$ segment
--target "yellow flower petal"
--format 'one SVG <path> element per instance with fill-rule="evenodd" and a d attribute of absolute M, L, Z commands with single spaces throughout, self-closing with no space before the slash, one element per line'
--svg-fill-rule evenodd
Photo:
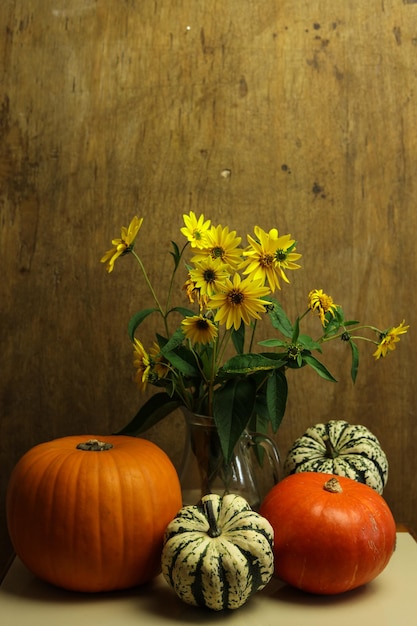
<path fill-rule="evenodd" d="M 197 220 L 194 211 L 190 211 L 189 215 L 184 214 L 183 219 L 186 226 L 179 229 L 191 244 L 191 247 L 200 248 L 204 247 L 206 240 L 206 234 L 210 226 L 210 220 L 205 221 L 204 215 L 202 213 Z"/>
<path fill-rule="evenodd" d="M 136 215 L 131 221 L 128 227 L 121 227 L 121 237 L 112 240 L 113 247 L 105 253 L 101 259 L 101 263 L 107 263 L 107 270 L 109 273 L 113 271 L 115 261 L 121 256 L 129 252 L 133 247 L 135 239 L 142 224 L 144 218 L 138 218 Z"/>
<path fill-rule="evenodd" d="M 185 337 L 191 341 L 191 343 L 208 344 L 217 337 L 217 327 L 213 322 L 202 315 L 184 317 L 181 324 Z"/>
<path fill-rule="evenodd" d="M 376 359 L 387 356 L 388 352 L 395 350 L 396 346 L 395 344 L 400 341 L 399 335 L 405 334 L 408 331 L 409 325 L 404 326 L 405 320 L 403 320 L 399 326 L 391 328 L 381 334 L 380 341 L 376 350 L 373 354 Z"/>
<path fill-rule="evenodd" d="M 260 313 L 265 312 L 265 308 L 270 302 L 261 298 L 270 293 L 270 289 L 263 285 L 261 281 L 252 281 L 249 277 L 242 280 L 239 274 L 235 273 L 233 278 L 233 282 L 227 278 L 225 282 L 225 288 L 223 292 L 214 295 L 209 301 L 208 306 L 217 310 L 214 320 L 221 324 L 225 324 L 227 330 L 233 326 L 237 331 L 242 322 L 249 326 L 251 319 L 260 319 Z"/>

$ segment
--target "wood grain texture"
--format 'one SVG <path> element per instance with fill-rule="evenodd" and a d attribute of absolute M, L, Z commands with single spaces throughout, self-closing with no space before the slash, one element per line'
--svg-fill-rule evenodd
<path fill-rule="evenodd" d="M 290 233 L 297 239 L 303 267 L 282 290 L 282 301 L 293 315 L 302 312 L 309 289 L 322 287 L 351 317 L 386 328 L 405 319 L 412 327 L 393 355 L 377 364 L 368 345 L 362 345 L 360 373 L 355 387 L 349 380 L 349 356 L 341 343 L 333 346 L 323 359 L 340 381 L 335 385 L 320 380 L 311 372 L 290 372 L 289 408 L 278 437 L 282 454 L 310 424 L 335 417 L 366 425 L 379 437 L 390 461 L 390 476 L 385 494 L 397 520 L 417 528 L 417 427 L 412 377 L 417 367 L 414 349 L 417 200 L 417 78 L 415 60 L 417 45 L 417 4 L 398 0 L 351 3 L 322 0 L 199 0 L 71 0 L 15 0 L 0 7 L 0 139 L 1 367 L 0 426 L 1 502 L 11 468 L 26 449 L 41 441 L 77 432 L 108 432 L 119 428 L 135 411 L 141 399 L 132 381 L 131 349 L 125 328 L 132 312 L 151 303 L 144 285 L 129 258 L 118 261 L 112 275 L 107 275 L 98 259 L 135 213 L 144 217 L 140 250 L 152 278 L 165 286 L 170 265 L 169 240 L 178 239 L 183 213 L 191 209 L 238 230 L 242 237 L 256 224 Z M 148 434 L 177 460 L 181 458 L 181 418 L 175 415 Z M 0 522 L 2 561 L 7 559 L 8 546 L 3 505 Z"/>

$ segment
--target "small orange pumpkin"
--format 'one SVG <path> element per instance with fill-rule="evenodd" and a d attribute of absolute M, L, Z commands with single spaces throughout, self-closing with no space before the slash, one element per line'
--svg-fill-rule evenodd
<path fill-rule="evenodd" d="M 334 594 L 344 592 L 369 582 L 381 573 L 388 563 L 395 549 L 396 537 L 396 526 L 392 513 L 382 496 L 369 486 L 345 477 L 312 472 L 301 472 L 289 476 L 274 486 L 267 495 L 260 508 L 260 514 L 266 518 L 274 529 L 275 539 L 274 546 L 275 574 L 284 581 L 302 590 L 318 594 Z"/>
<path fill-rule="evenodd" d="M 180 484 L 175 468 L 166 454 L 155 444 L 144 439 L 125 436 L 68 436 L 35 446 L 22 457 L 13 470 L 9 482 L 6 501 L 8 530 L 16 553 L 30 570 L 40 578 L 57 586 L 76 591 L 95 592 L 127 588 L 144 583 L 159 573 L 164 531 L 182 505 Z"/>

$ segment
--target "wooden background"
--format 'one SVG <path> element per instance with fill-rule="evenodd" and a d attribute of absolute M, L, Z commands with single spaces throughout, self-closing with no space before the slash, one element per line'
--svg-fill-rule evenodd
<path fill-rule="evenodd" d="M 309 425 L 334 417 L 365 424 L 378 436 L 390 460 L 390 476 L 385 495 L 397 520 L 417 526 L 417 432 L 413 380 L 417 359 L 413 349 L 416 324 L 415 295 L 417 202 L 417 4 L 415 0 L 342 1 L 324 0 L 17 0 L 0 4 L 1 81 L 0 104 L 1 315 L 0 404 L 1 562 L 10 552 L 4 516 L 4 495 L 9 473 L 20 456 L 35 443 L 72 433 L 110 432 L 122 426 L 142 401 L 135 386 L 126 326 L 131 314 L 151 301 L 131 258 L 120 260 L 109 277 L 98 260 L 135 213 L 145 218 L 138 245 L 151 276 L 164 288 L 170 268 L 169 240 L 178 239 L 183 214 L 191 209 L 236 230 L 244 237 L 256 223 L 267 229 L 274 226 L 297 239 L 303 267 L 281 291 L 282 302 L 293 315 L 304 310 L 308 290 L 322 287 L 351 317 L 385 328 L 405 320 L 412 326 L 392 356 L 377 363 L 372 357 L 372 345 L 362 344 L 359 380 L 354 387 L 349 378 L 349 353 L 343 344 L 330 345 L 324 359 L 340 382 L 329 384 L 308 371 L 289 372 L 290 404 L 277 438 L 282 454 Z M 147 435 L 167 450 L 176 464 L 181 454 L 181 418 L 175 415 Z"/>

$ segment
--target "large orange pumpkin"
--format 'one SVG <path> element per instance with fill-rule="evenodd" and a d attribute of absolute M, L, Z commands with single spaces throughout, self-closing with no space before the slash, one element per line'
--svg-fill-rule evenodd
<path fill-rule="evenodd" d="M 396 536 L 396 525 L 392 514 L 385 500 L 371 487 L 345 477 L 311 472 L 292 474 L 273 487 L 261 505 L 260 514 L 268 519 L 274 530 L 275 540 L 274 544 L 275 574 L 284 581 L 300 589 L 317 594 L 334 594 L 344 592 L 369 582 L 381 573 L 389 561 L 395 548 Z"/>
<path fill-rule="evenodd" d="M 6 498 L 8 530 L 16 553 L 30 570 L 41 579 L 66 589 L 90 592 L 105 591 L 126 588 L 144 583 L 159 573 L 164 531 L 182 505 L 181 490 L 176 470 L 167 455 L 155 444 L 144 439 L 125 436 L 68 436 L 35 446 L 22 457 L 11 474 Z"/>

